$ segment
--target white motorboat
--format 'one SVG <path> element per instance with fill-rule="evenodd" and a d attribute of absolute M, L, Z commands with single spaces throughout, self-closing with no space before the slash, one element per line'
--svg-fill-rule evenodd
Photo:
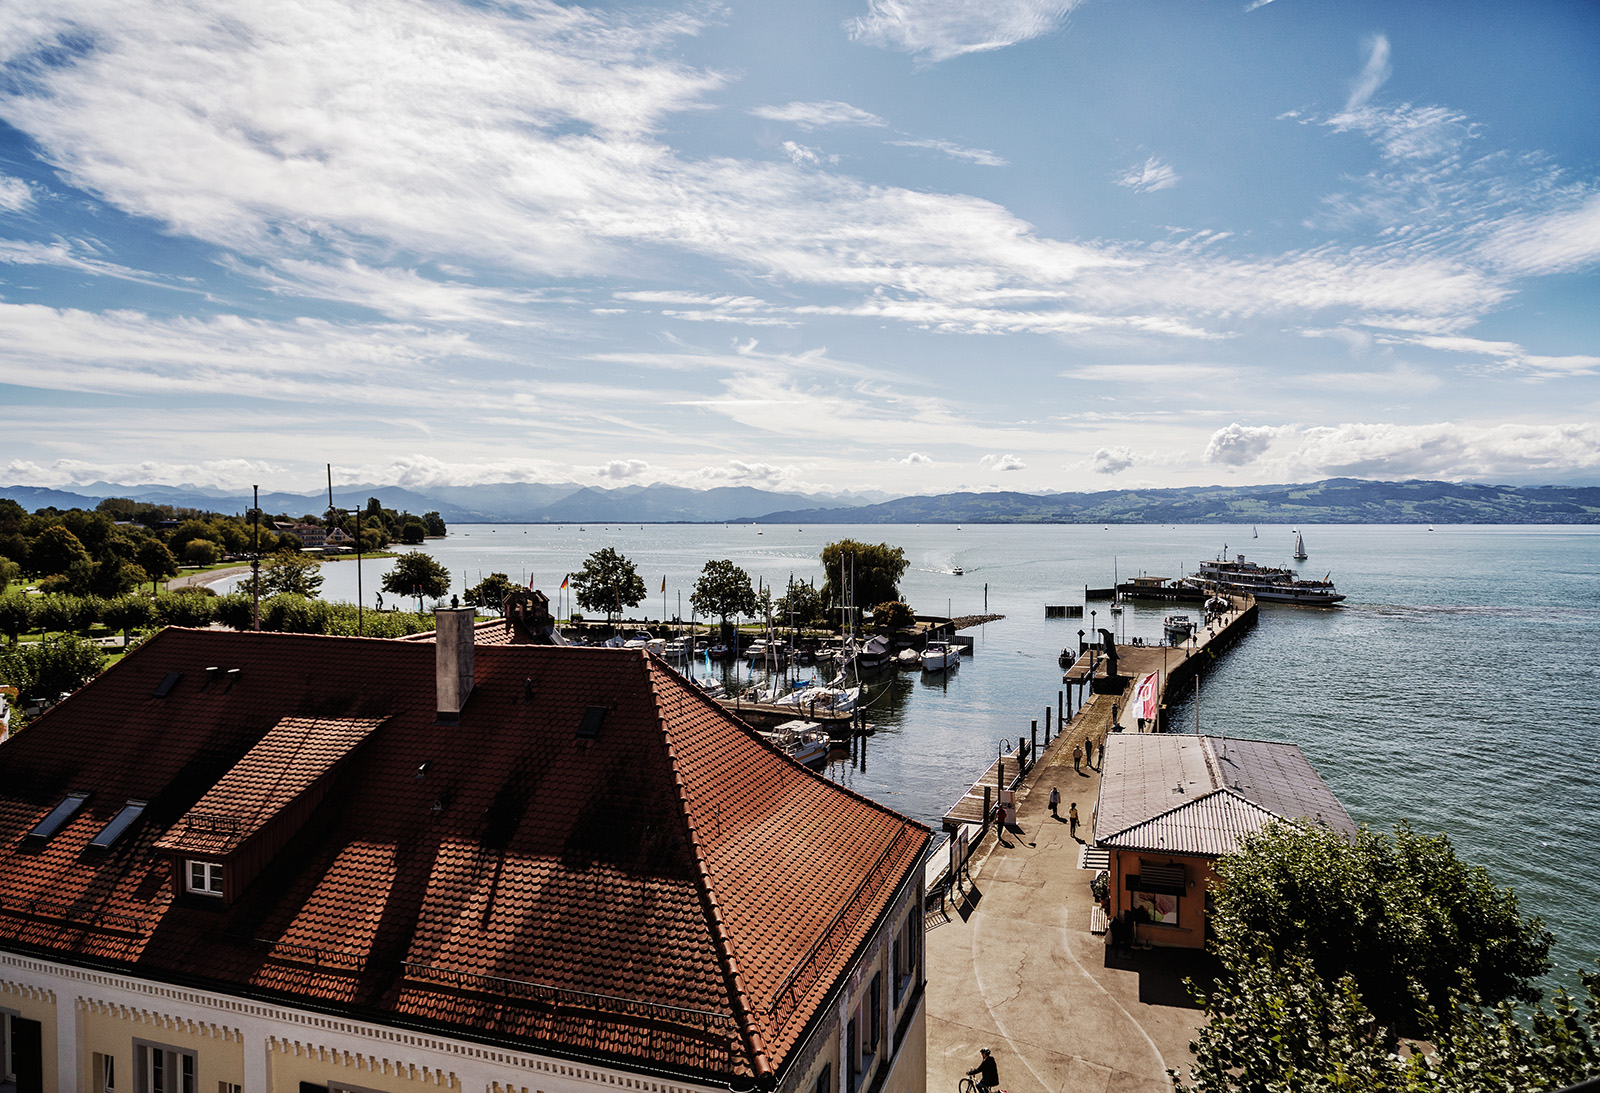
<path fill-rule="evenodd" d="M 1188 641 L 1195 630 L 1195 623 L 1189 616 L 1176 614 L 1165 617 L 1163 624 L 1163 631 L 1165 639 L 1168 645 L 1181 645 Z"/>
<path fill-rule="evenodd" d="M 826 731 L 818 723 L 801 720 L 783 722 L 771 730 L 763 731 L 760 735 L 774 746 L 802 765 L 811 765 L 825 759 L 831 746 L 831 739 Z"/>
<path fill-rule="evenodd" d="M 959 664 L 959 651 L 956 646 L 943 642 L 928 642 L 921 655 L 921 663 L 924 671 L 942 671 Z"/>

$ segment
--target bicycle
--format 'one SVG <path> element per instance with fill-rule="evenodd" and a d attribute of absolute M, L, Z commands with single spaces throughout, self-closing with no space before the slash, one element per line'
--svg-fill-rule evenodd
<path fill-rule="evenodd" d="M 958 1083 L 958 1093 L 980 1093 L 977 1084 L 970 1076 L 963 1076 Z"/>

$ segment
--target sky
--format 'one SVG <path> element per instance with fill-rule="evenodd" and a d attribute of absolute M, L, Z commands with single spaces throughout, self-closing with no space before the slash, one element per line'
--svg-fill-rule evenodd
<path fill-rule="evenodd" d="M 1309 481 L 1335 476 L 1600 485 L 1600 3 L 1346 0 L 823 0 L 592 6 L 535 2 L 10 0 L 0 7 L 0 484 L 153 483 L 316 490 L 331 462 L 336 482 L 425 486 L 512 481 L 840 491 L 1064 490 Z"/>

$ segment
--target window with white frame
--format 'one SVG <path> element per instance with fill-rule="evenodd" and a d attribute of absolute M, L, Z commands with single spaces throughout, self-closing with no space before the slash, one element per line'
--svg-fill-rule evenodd
<path fill-rule="evenodd" d="M 142 1041 L 134 1041 L 134 1093 L 196 1093 L 196 1056 L 193 1052 L 169 1046 Z"/>
<path fill-rule="evenodd" d="M 93 1078 L 92 1088 L 100 1090 L 104 1093 L 115 1093 L 116 1087 L 116 1079 L 115 1056 L 96 1052 L 92 1055 Z"/>
<path fill-rule="evenodd" d="M 223 896 L 223 869 L 222 864 L 190 859 L 187 863 L 187 878 L 186 885 L 188 892 L 217 896 Z"/>

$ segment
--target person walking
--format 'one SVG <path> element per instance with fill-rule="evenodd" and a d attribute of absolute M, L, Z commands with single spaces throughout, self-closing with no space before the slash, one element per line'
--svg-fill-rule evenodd
<path fill-rule="evenodd" d="M 1094 757 L 1095 743 L 1092 737 L 1087 737 L 1084 743 L 1086 759 L 1090 768 L 1094 770 Z"/>
<path fill-rule="evenodd" d="M 1079 817 L 1075 801 L 1071 803 L 1069 810 L 1069 815 L 1070 833 L 1075 838 L 1079 824 Z"/>
<path fill-rule="evenodd" d="M 981 1048 L 980 1052 L 982 1059 L 978 1066 L 967 1071 L 968 1076 L 976 1077 L 977 1088 L 982 1093 L 990 1093 L 998 1088 L 998 1077 L 996 1064 L 988 1048 Z"/>
<path fill-rule="evenodd" d="M 1059 819 L 1058 809 L 1060 798 L 1058 787 L 1052 787 L 1049 796 L 1049 807 L 1053 817 Z"/>
<path fill-rule="evenodd" d="M 1075 772 L 1081 773 L 1081 762 L 1083 754 L 1083 747 L 1081 743 L 1075 743 L 1073 751 L 1074 766 Z"/>

